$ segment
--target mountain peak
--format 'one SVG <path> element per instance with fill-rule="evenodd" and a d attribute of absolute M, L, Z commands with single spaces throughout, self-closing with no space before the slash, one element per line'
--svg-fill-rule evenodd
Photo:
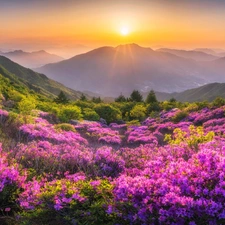
<path fill-rule="evenodd" d="M 14 50 L 14 51 L 12 51 L 11 53 L 16 53 L 16 54 L 25 53 L 23 50 Z M 9 52 L 10 53 L 10 52 Z"/>
<path fill-rule="evenodd" d="M 138 47 L 143 48 L 141 46 L 135 43 L 129 43 L 127 44 L 121 44 L 116 47 L 116 48 L 125 47 Z"/>
<path fill-rule="evenodd" d="M 119 46 L 115 47 L 115 50 L 120 51 L 134 51 L 138 52 L 136 51 L 142 52 L 143 50 L 152 51 L 154 51 L 150 48 L 143 47 L 135 43 L 131 43 L 129 44 L 125 44 L 117 45 Z"/>
<path fill-rule="evenodd" d="M 38 50 L 40 51 L 35 51 L 31 53 L 48 53 L 44 50 Z"/>

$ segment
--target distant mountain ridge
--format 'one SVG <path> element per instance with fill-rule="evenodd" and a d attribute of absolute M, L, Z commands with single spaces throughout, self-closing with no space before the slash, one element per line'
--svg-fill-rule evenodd
<path fill-rule="evenodd" d="M 57 96 L 60 92 L 61 91 L 63 91 L 69 98 L 74 100 L 79 98 L 80 97 L 82 93 L 78 91 L 73 90 L 64 86 L 64 85 L 57 82 L 48 78 L 48 77 L 43 74 L 37 73 L 30 69 L 28 69 L 18 64 L 3 56 L 0 56 L 0 73 L 4 76 L 8 76 L 9 79 L 12 79 L 12 77 L 16 77 L 19 81 L 28 87 L 36 92 L 44 95 L 49 97 L 53 97 Z M 11 74 L 10 76 L 8 75 Z"/>
<path fill-rule="evenodd" d="M 42 66 L 49 63 L 53 63 L 58 62 L 64 60 L 64 58 L 60 56 L 53 54 L 51 54 L 43 50 L 31 52 L 25 52 L 21 50 L 16 50 L 14 51 L 8 52 L 2 53 L 4 52 L 0 52 L 0 55 L 4 56 L 21 65 L 28 68 L 34 68 Z"/>
<path fill-rule="evenodd" d="M 161 49 L 157 49 L 157 51 L 162 52 L 168 52 L 177 55 L 177 56 L 192 59 L 198 61 L 211 61 L 217 59 L 218 59 L 218 57 L 209 53 L 201 52 L 202 51 L 190 50 L 183 50 L 173 49 L 163 48 L 159 48 Z"/>
<path fill-rule="evenodd" d="M 128 44 L 126 45 L 120 45 L 116 47 L 109 47 L 111 46 L 102 47 L 57 63 L 48 64 L 34 70 L 45 74 L 52 79 L 56 80 L 73 89 L 83 91 L 88 91 L 96 93 L 100 95 L 116 97 L 120 93 L 126 93 L 136 89 L 144 92 L 153 89 L 159 92 L 180 92 L 192 88 L 198 87 L 205 84 L 215 82 L 225 82 L 224 70 L 218 69 L 216 64 L 218 57 L 201 52 L 194 53 L 201 57 L 207 58 L 207 61 L 203 60 L 199 61 L 190 58 L 178 56 L 173 53 L 161 51 L 155 51 L 150 48 L 145 48 L 135 44 Z M 192 52 L 187 53 L 192 54 Z"/>
<path fill-rule="evenodd" d="M 128 45 L 121 45 L 114 48 L 112 47 L 102 47 L 91 51 L 57 63 L 49 64 L 34 70 L 45 74 L 49 77 L 60 82 L 73 89 L 82 91 L 86 90 L 108 96 L 115 96 L 121 92 L 129 92 L 135 89 L 146 91 L 152 89 L 159 91 L 166 92 L 180 91 L 195 87 L 202 84 L 206 83 L 205 77 L 195 73 L 201 69 L 198 63 L 190 59 L 183 58 L 167 52 L 159 52 L 155 51 L 150 48 L 144 48 L 134 44 L 130 44 Z"/>

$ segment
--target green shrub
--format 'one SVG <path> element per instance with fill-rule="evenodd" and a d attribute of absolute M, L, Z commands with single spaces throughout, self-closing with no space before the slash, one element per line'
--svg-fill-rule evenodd
<path fill-rule="evenodd" d="M 186 144 L 191 148 L 197 151 L 198 151 L 198 145 L 201 143 L 209 142 L 212 141 L 215 135 L 213 131 L 211 131 L 206 134 L 204 132 L 203 127 L 199 126 L 200 127 L 194 127 L 196 126 L 193 125 L 189 126 L 189 132 L 183 131 L 179 128 L 177 128 L 173 131 L 173 135 L 167 134 L 165 136 L 165 141 L 166 141 L 170 144 L 181 145 L 179 144 L 184 143 Z"/>
<path fill-rule="evenodd" d="M 83 118 L 86 120 L 95 121 L 99 121 L 100 117 L 95 111 L 89 108 L 85 108 L 83 111 Z"/>
<path fill-rule="evenodd" d="M 188 113 L 185 111 L 181 111 L 177 113 L 176 114 L 176 115 L 172 117 L 172 121 L 176 123 L 180 122 L 180 121 L 188 116 Z"/>
<path fill-rule="evenodd" d="M 212 103 L 212 105 L 216 107 L 220 107 L 224 105 L 225 105 L 225 99 L 220 97 L 217 97 Z"/>
<path fill-rule="evenodd" d="M 139 126 L 140 124 L 139 120 L 132 120 L 126 123 L 128 124 L 126 125 L 130 126 L 135 125 Z"/>
<path fill-rule="evenodd" d="M 137 103 L 133 102 L 125 102 L 121 103 L 115 102 L 111 104 L 113 107 L 117 108 L 121 111 L 122 115 L 122 119 L 127 121 L 131 120 L 130 116 L 130 112 L 135 105 Z"/>
<path fill-rule="evenodd" d="M 96 105 L 94 108 L 94 109 L 100 117 L 106 120 L 108 124 L 109 123 L 114 122 L 118 120 L 122 119 L 121 111 L 119 109 L 112 106 L 108 104 L 101 103 L 101 104 Z"/>
<path fill-rule="evenodd" d="M 143 105 L 135 105 L 130 112 L 130 116 L 132 119 L 136 119 L 140 121 L 144 120 L 146 117 L 146 111 L 147 111 L 145 106 Z"/>
<path fill-rule="evenodd" d="M 35 101 L 33 98 L 23 98 L 18 104 L 18 110 L 19 110 L 21 114 L 26 115 L 30 115 L 31 111 L 34 109 L 35 109 L 36 106 Z"/>
<path fill-rule="evenodd" d="M 153 112 L 159 112 L 161 108 L 160 109 L 160 104 L 158 102 L 154 102 L 147 105 L 147 113 L 148 115 Z"/>
<path fill-rule="evenodd" d="M 58 116 L 60 120 L 60 121 L 65 122 L 69 122 L 69 120 L 74 119 L 74 120 L 78 120 L 82 118 L 81 109 L 79 107 L 75 106 L 72 106 L 68 105 L 70 106 L 65 106 L 59 111 Z"/>
<path fill-rule="evenodd" d="M 55 125 L 55 129 L 58 130 L 68 131 L 72 131 L 75 132 L 76 131 L 73 125 L 66 123 L 61 123 L 63 124 L 59 124 Z"/>

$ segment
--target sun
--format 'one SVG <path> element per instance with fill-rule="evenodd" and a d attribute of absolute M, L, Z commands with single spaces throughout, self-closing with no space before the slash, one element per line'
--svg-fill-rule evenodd
<path fill-rule="evenodd" d="M 129 34 L 129 28 L 127 27 L 122 27 L 120 30 L 121 35 L 125 36 Z"/>

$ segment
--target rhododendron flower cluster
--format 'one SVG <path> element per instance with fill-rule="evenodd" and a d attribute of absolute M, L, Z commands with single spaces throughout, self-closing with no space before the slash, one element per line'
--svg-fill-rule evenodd
<path fill-rule="evenodd" d="M 83 121 L 72 127 L 72 131 L 57 129 L 55 124 L 51 124 L 43 118 L 50 115 L 41 112 L 32 124 L 24 124 L 18 130 L 19 142 L 10 150 L 0 148 L 0 198 L 7 196 L 6 191 L 11 186 L 16 187 L 7 204 L 3 206 L 0 201 L 0 210 L 8 213 L 12 211 L 12 201 L 21 207 L 20 215 L 22 219 L 41 217 L 44 213 L 63 219 L 58 223 L 63 225 L 65 221 L 71 224 L 103 224 L 160 225 L 169 224 L 180 225 L 225 224 L 225 139 L 224 135 L 225 123 L 225 110 L 223 106 L 219 108 L 207 108 L 186 114 L 178 121 L 174 122 L 174 116 L 183 111 L 176 109 L 161 112 L 159 116 L 155 118 L 149 117 L 138 126 L 130 126 L 126 124 L 117 124 L 103 125 L 97 122 Z M 8 116 L 6 111 L 1 111 L 3 126 Z"/>

